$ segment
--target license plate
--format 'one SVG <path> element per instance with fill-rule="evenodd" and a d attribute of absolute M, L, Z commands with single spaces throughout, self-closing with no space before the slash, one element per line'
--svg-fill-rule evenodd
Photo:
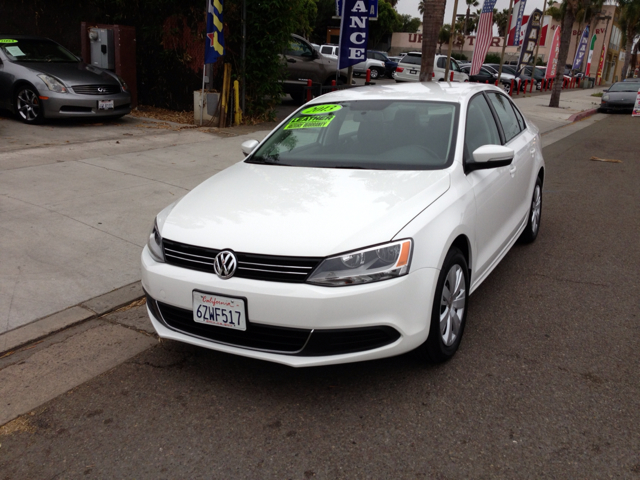
<path fill-rule="evenodd" d="M 98 103 L 98 109 L 101 110 L 114 109 L 114 101 L 112 100 L 99 100 Z"/>
<path fill-rule="evenodd" d="M 247 327 L 246 318 L 246 303 L 244 299 L 230 297 L 196 291 L 193 291 L 193 318 L 195 322 L 205 324 L 245 331 Z"/>
<path fill-rule="evenodd" d="M 417 70 L 409 70 L 409 73 L 412 74 L 417 74 Z"/>

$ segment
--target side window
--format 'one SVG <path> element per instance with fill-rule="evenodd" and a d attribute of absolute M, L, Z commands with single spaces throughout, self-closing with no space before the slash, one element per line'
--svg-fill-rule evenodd
<path fill-rule="evenodd" d="M 469 103 L 467 114 L 465 133 L 465 161 L 472 161 L 472 153 L 478 148 L 482 146 L 491 144 L 496 145 L 501 145 L 500 135 L 491 110 L 483 94 L 478 94 Z"/>
<path fill-rule="evenodd" d="M 489 93 L 488 96 L 496 112 L 503 129 L 505 137 L 505 142 L 508 142 L 520 133 L 521 129 L 519 122 L 509 100 L 503 95 L 495 93 Z"/>
<path fill-rule="evenodd" d="M 521 130 L 527 129 L 526 128 L 526 123 L 523 116 L 519 110 L 512 104 L 513 105 L 511 105 L 516 114 L 517 117 L 520 124 Z"/>
<path fill-rule="evenodd" d="M 451 70 L 453 71 L 460 72 L 460 68 L 457 63 L 453 60 L 451 60 L 450 67 Z"/>
<path fill-rule="evenodd" d="M 445 57 L 439 57 L 437 61 L 437 67 L 440 68 L 444 69 L 445 67 Z"/>
<path fill-rule="evenodd" d="M 375 54 L 371 53 L 373 52 L 367 51 L 367 58 L 372 58 L 376 59 Z"/>
<path fill-rule="evenodd" d="M 291 40 L 288 48 L 285 53 L 292 56 L 307 56 L 312 57 L 312 52 L 309 46 L 301 42 L 295 40 Z"/>

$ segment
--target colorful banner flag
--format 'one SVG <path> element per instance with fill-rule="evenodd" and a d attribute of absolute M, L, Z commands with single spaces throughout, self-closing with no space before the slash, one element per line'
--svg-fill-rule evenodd
<path fill-rule="evenodd" d="M 476 41 L 473 53 L 470 75 L 477 75 L 485 59 L 488 50 L 493 39 L 493 9 L 497 0 L 485 0 L 478 22 Z"/>
<path fill-rule="evenodd" d="M 640 116 L 640 90 L 639 88 L 633 110 L 632 116 Z"/>
<path fill-rule="evenodd" d="M 207 0 L 207 30 L 205 48 L 205 59 L 204 63 L 215 63 L 220 56 L 224 55 L 223 20 L 223 7 L 222 0 Z"/>
<path fill-rule="evenodd" d="M 369 18 L 377 21 L 378 15 L 378 0 L 369 0 Z M 342 0 L 336 0 L 336 16 L 341 18 L 342 14 Z"/>
<path fill-rule="evenodd" d="M 588 41 L 589 31 L 589 25 L 587 25 L 584 30 L 581 38 L 578 45 L 572 68 L 574 70 L 579 70 L 582 64 L 586 51 Z"/>
<path fill-rule="evenodd" d="M 342 0 L 343 5 L 342 9 L 338 58 L 338 68 L 341 69 L 365 61 L 366 57 L 368 37 L 369 16 L 369 0 Z"/>
<path fill-rule="evenodd" d="M 524 11 L 526 4 L 526 0 L 514 0 L 514 4 L 509 21 L 509 34 L 508 39 L 507 46 L 520 46 L 520 37 L 519 33 L 523 24 Z"/>
<path fill-rule="evenodd" d="M 600 59 L 598 68 L 596 76 L 596 80 L 595 84 L 599 86 L 601 79 L 603 71 L 605 57 L 605 53 L 606 49 L 604 44 L 603 43 Z"/>
<path fill-rule="evenodd" d="M 560 43 L 560 34 L 561 28 L 558 26 L 555 31 L 554 34 L 550 50 L 545 77 L 546 79 L 550 79 L 555 78 L 557 72 L 558 62 L 558 58 Z"/>
<path fill-rule="evenodd" d="M 545 15 L 543 20 L 541 32 L 539 42 L 540 46 L 546 45 L 546 37 L 550 22 L 551 22 L 551 16 Z M 519 34 L 519 44 L 521 44 L 525 34 L 528 22 L 530 15 L 523 15 L 522 23 Z"/>
<path fill-rule="evenodd" d="M 536 8 L 532 13 L 528 23 L 526 32 L 522 44 L 520 55 L 518 62 L 517 69 L 519 71 L 522 65 L 535 65 L 535 60 L 534 56 L 535 52 L 535 48 L 540 36 L 541 23 L 542 19 L 542 12 Z M 534 77 L 532 72 L 532 78 Z"/>
<path fill-rule="evenodd" d="M 590 73 L 590 69 L 594 50 L 596 41 L 597 35 L 593 34 L 588 55 L 587 64 L 585 72 L 585 76 L 588 77 Z"/>

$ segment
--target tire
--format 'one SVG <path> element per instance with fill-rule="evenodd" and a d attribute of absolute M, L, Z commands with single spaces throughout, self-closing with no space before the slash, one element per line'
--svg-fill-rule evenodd
<path fill-rule="evenodd" d="M 468 302 L 469 280 L 469 273 L 466 259 L 459 249 L 452 247 L 447 254 L 442 268 L 439 274 L 431 313 L 430 326 L 428 338 L 416 351 L 419 356 L 434 363 L 440 363 L 451 359 L 457 351 L 461 341 L 465 326 Z"/>
<path fill-rule="evenodd" d="M 306 102 L 305 93 L 307 93 L 303 90 L 297 90 L 289 93 L 295 103 L 299 105 L 301 105 L 305 103 Z"/>
<path fill-rule="evenodd" d="M 44 118 L 44 109 L 38 93 L 36 89 L 29 85 L 24 85 L 17 88 L 14 98 L 14 106 L 15 112 L 18 118 L 25 123 L 30 124 L 39 124 L 43 122 Z"/>
<path fill-rule="evenodd" d="M 538 177 L 535 184 L 529 211 L 527 225 L 519 238 L 519 242 L 524 243 L 531 243 L 536 240 L 539 231 L 540 225 L 542 206 L 542 183 L 540 177 Z"/>
<path fill-rule="evenodd" d="M 512 91 L 511 83 L 506 83 L 505 86 L 504 90 L 507 95 L 511 95 L 511 89 Z"/>
<path fill-rule="evenodd" d="M 371 72 L 370 75 L 371 80 L 377 79 L 381 74 L 380 70 L 376 68 L 370 69 Z"/>

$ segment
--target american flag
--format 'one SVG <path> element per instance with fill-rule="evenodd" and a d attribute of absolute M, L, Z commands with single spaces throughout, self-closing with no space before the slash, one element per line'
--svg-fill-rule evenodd
<path fill-rule="evenodd" d="M 473 54 L 472 63 L 470 71 L 470 75 L 477 75 L 479 72 L 491 43 L 493 38 L 493 9 L 497 0 L 485 0 L 480 17 L 479 18 L 475 46 Z"/>

